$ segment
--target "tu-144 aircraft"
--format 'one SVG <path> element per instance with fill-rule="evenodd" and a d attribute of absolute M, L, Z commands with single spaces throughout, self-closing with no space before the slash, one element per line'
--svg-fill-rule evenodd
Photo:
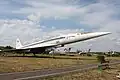
<path fill-rule="evenodd" d="M 47 53 L 48 51 L 48 53 L 52 50 L 59 47 L 64 47 L 65 45 L 73 43 L 87 40 L 95 38 L 106 35 L 111 34 L 110 32 L 95 32 L 91 33 L 75 33 L 64 35 L 63 35 L 56 37 L 46 40 L 40 41 L 26 45 L 22 45 L 19 39 L 16 40 L 16 49 L 4 50 L 2 51 L 9 51 L 18 52 L 33 53 L 33 54 L 40 53 Z"/>

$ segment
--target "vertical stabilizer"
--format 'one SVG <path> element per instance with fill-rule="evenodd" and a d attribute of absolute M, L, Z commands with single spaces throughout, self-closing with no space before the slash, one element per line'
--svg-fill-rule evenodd
<path fill-rule="evenodd" d="M 16 39 L 16 49 L 21 49 L 19 48 L 23 47 L 19 39 Z"/>

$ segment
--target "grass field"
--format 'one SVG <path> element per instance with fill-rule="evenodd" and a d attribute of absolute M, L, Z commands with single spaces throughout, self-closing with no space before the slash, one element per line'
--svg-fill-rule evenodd
<path fill-rule="evenodd" d="M 16 72 L 27 71 L 36 70 L 50 68 L 57 68 L 69 66 L 80 65 L 86 64 L 97 63 L 97 61 L 96 56 L 89 57 L 87 56 L 77 56 L 79 55 L 73 56 L 61 56 L 45 55 L 41 55 L 41 54 L 37 56 L 34 57 L 34 56 L 30 54 L 31 55 L 28 55 L 24 57 L 23 57 L 20 55 L 11 55 L 4 57 L 0 57 L 0 73 L 7 72 Z M 118 57 L 109 57 L 105 59 L 114 60 L 120 60 L 120 58 Z"/>
<path fill-rule="evenodd" d="M 91 57 L 75 56 L 76 57 L 72 56 L 53 56 L 55 57 L 51 56 L 46 55 L 42 56 L 38 56 L 34 57 L 30 56 L 23 57 L 17 56 L 18 57 L 13 56 L 5 57 L 0 57 L 0 70 L 1 74 L 3 72 L 15 72 L 28 71 L 41 69 L 52 68 L 58 68 L 68 66 L 79 65 L 92 63 L 96 63 L 98 61 L 94 58 L 96 57 Z"/>

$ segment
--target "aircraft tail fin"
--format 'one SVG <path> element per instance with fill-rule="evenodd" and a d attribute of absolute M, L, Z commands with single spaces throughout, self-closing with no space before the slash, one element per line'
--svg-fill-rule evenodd
<path fill-rule="evenodd" d="M 22 45 L 20 39 L 16 39 L 16 49 L 20 49 L 20 48 L 24 46 Z"/>

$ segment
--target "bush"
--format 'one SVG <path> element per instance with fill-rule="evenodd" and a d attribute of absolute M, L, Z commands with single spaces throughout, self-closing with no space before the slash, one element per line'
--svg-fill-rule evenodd
<path fill-rule="evenodd" d="M 105 57 L 102 55 L 98 55 L 97 58 L 98 62 L 103 63 L 105 63 Z"/>
<path fill-rule="evenodd" d="M 87 54 L 87 56 L 93 56 L 91 54 Z"/>

